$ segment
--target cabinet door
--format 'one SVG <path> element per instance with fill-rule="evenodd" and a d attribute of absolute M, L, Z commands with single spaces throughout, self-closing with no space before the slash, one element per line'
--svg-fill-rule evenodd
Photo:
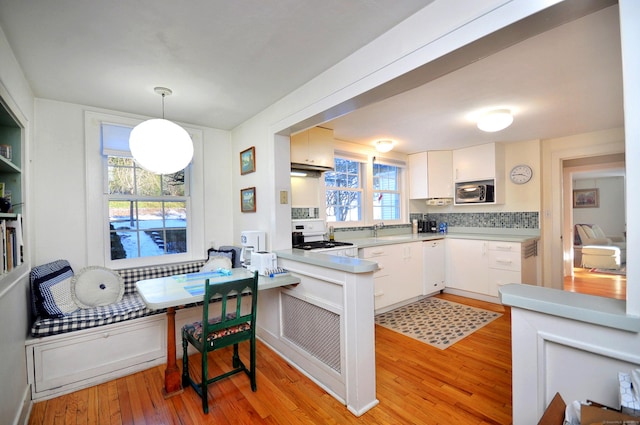
<path fill-rule="evenodd" d="M 427 171 L 428 193 L 429 198 L 453 198 L 452 155 L 452 151 L 429 151 L 427 155 Z"/>
<path fill-rule="evenodd" d="M 301 133 L 291 136 L 290 140 L 291 146 L 291 150 L 290 155 L 292 163 L 311 165 L 321 167 L 334 167 L 334 149 L 333 134 L 332 130 L 318 127 L 315 127 Z"/>
<path fill-rule="evenodd" d="M 504 170 L 504 157 L 502 153 L 501 145 L 494 143 L 491 143 L 454 150 L 452 158 L 453 166 L 454 181 L 471 181 L 478 180 L 495 179 L 499 172 Z"/>
<path fill-rule="evenodd" d="M 429 197 L 428 188 L 428 175 L 427 171 L 428 161 L 428 156 L 427 152 L 420 152 L 420 153 L 409 155 L 409 181 L 410 179 L 409 196 L 410 199 L 425 199 Z"/>
<path fill-rule="evenodd" d="M 491 268 L 489 271 L 489 290 L 488 294 L 495 297 L 499 297 L 499 290 L 501 286 L 511 283 L 521 283 L 521 272 L 519 271 L 506 270 Z"/>
<path fill-rule="evenodd" d="M 447 272 L 446 283 L 447 287 L 484 294 L 488 294 L 488 242 L 480 240 L 454 239 L 448 239 L 446 245 L 447 257 Z"/>
<path fill-rule="evenodd" d="M 444 238 L 440 240 L 428 241 L 423 242 L 424 285 L 423 290 L 423 295 L 431 294 L 444 289 L 445 287 L 445 245 Z"/>

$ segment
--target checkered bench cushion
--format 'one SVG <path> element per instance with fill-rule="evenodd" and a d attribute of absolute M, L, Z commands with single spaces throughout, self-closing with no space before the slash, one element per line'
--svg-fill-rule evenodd
<path fill-rule="evenodd" d="M 33 337 L 43 337 L 95 327 L 165 312 L 166 310 L 154 310 L 148 309 L 136 290 L 135 283 L 140 280 L 190 273 L 197 273 L 204 264 L 205 260 L 169 265 L 122 269 L 116 271 L 124 278 L 125 293 L 121 301 L 110 305 L 79 310 L 62 318 L 37 318 L 32 325 L 31 333 Z"/>

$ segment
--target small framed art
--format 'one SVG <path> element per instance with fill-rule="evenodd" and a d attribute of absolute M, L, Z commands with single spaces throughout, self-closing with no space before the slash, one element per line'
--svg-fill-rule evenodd
<path fill-rule="evenodd" d="M 255 171 L 255 146 L 245 150 L 240 153 L 240 158 L 241 176 Z"/>
<path fill-rule="evenodd" d="M 256 208 L 255 187 L 251 187 L 249 188 L 241 189 L 241 212 L 256 212 Z"/>
<path fill-rule="evenodd" d="M 590 189 L 577 189 L 573 190 L 573 208 L 595 208 L 599 207 L 599 188 L 592 188 Z"/>

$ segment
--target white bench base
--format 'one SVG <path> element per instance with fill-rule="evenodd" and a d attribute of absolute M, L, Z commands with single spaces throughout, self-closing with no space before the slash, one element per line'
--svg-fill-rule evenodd
<path fill-rule="evenodd" d="M 619 269 L 622 263 L 621 250 L 619 247 L 611 245 L 587 245 L 582 247 L 582 267 L 589 268 Z"/>
<path fill-rule="evenodd" d="M 40 338 L 28 338 L 25 345 L 28 374 L 28 382 L 31 388 L 31 397 L 33 401 L 46 400 L 96 385 L 159 365 L 166 363 L 167 349 L 167 322 L 165 314 L 158 314 L 98 327 Z M 181 339 L 180 330 L 185 323 L 201 320 L 202 311 L 200 306 L 176 311 L 176 337 L 177 347 L 181 347 Z M 182 350 L 178 350 L 177 357 L 182 358 Z"/>

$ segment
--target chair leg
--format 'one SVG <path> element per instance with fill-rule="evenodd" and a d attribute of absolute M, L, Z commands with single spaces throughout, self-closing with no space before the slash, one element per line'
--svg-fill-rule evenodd
<path fill-rule="evenodd" d="M 232 364 L 233 368 L 235 368 L 239 367 L 240 363 L 239 356 L 238 344 L 237 343 L 233 345 L 233 355 Z"/>
<path fill-rule="evenodd" d="M 250 340 L 250 379 L 252 391 L 255 392 L 257 391 L 256 378 L 256 342 L 255 337 Z"/>
<path fill-rule="evenodd" d="M 208 384 L 208 353 L 205 348 L 204 353 L 201 353 L 202 365 L 201 369 L 202 373 L 201 391 L 201 395 L 203 411 L 206 414 L 208 414 L 208 388 L 207 390 Z"/>
<path fill-rule="evenodd" d="M 183 361 L 182 380 L 182 384 L 183 388 L 187 388 L 190 384 L 189 379 L 188 356 L 188 343 L 187 339 L 183 335 L 182 339 L 183 353 Z"/>

